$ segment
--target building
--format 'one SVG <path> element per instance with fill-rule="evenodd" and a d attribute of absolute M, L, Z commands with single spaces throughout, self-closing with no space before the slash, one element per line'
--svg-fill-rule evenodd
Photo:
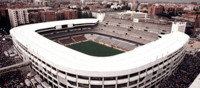
<path fill-rule="evenodd" d="M 155 15 L 159 15 L 157 14 L 163 13 L 164 9 L 162 6 L 150 6 L 148 9 L 148 14 Z"/>
<path fill-rule="evenodd" d="M 59 20 L 73 19 L 77 19 L 78 17 L 78 11 L 77 10 L 73 10 L 69 9 L 69 10 L 53 11 L 54 10 L 41 11 L 39 12 L 41 17 L 41 21 L 44 22 L 52 21 Z"/>
<path fill-rule="evenodd" d="M 131 11 L 125 11 L 127 12 L 122 12 L 110 14 L 111 16 L 115 18 L 120 19 L 133 20 L 133 19 L 144 20 L 146 19 L 148 14 L 146 13 L 139 12 Z"/>
<path fill-rule="evenodd" d="M 42 22 L 55 21 L 56 20 L 56 16 L 55 11 L 51 10 L 46 10 L 48 11 L 39 11 L 39 12 L 41 19 Z"/>
<path fill-rule="evenodd" d="M 119 43 L 125 42 L 125 40 L 118 38 L 121 36 L 117 36 L 110 38 L 106 38 L 109 36 L 114 36 L 113 34 L 121 33 L 125 32 L 123 30 L 115 28 L 115 33 L 108 34 L 109 26 L 107 30 L 90 29 L 98 26 L 98 19 L 76 19 L 74 20 L 66 20 L 62 21 L 48 22 L 37 24 L 28 25 L 20 27 L 13 28 L 10 32 L 15 48 L 18 53 L 23 59 L 25 61 L 29 61 L 32 63 L 31 68 L 54 88 L 54 87 L 69 88 L 123 88 L 145 88 L 158 87 L 159 83 L 172 74 L 176 69 L 183 59 L 186 52 L 186 46 L 189 40 L 189 36 L 183 33 L 178 31 L 168 34 L 160 36 L 158 40 L 139 46 L 133 50 L 112 56 L 100 57 L 88 55 L 68 48 L 55 42 L 54 41 L 55 36 L 60 37 L 65 35 L 66 38 L 67 34 L 69 38 L 73 38 L 75 36 L 81 35 L 84 40 L 86 37 L 92 39 L 102 36 L 100 40 L 104 39 L 121 42 Z M 41 36 L 46 32 L 52 36 L 47 37 Z M 125 24 L 116 24 L 120 26 Z M 62 35 L 56 34 L 62 32 Z M 99 34 L 104 32 L 107 34 Z M 124 35 L 124 37 L 129 38 Z M 136 39 L 141 39 L 141 37 Z M 124 45 L 129 44 L 130 42 Z M 29 30 L 26 29 L 29 28 Z"/>
<path fill-rule="evenodd" d="M 81 4 L 84 5 L 85 5 L 85 0 L 80 0 Z"/>
<path fill-rule="evenodd" d="M 78 11 L 77 10 L 73 10 L 69 9 L 70 10 L 63 10 L 64 14 L 64 19 L 77 19 L 78 17 Z"/>
<path fill-rule="evenodd" d="M 61 20 L 72 19 L 76 19 L 78 18 L 78 14 L 77 10 L 68 9 L 64 10 L 66 9 L 57 11 L 51 10 L 41 11 L 35 12 L 31 12 L 29 13 L 29 17 L 30 23 L 34 23 L 45 22 L 52 21 Z"/>
<path fill-rule="evenodd" d="M 49 1 L 43 0 L 33 0 L 33 3 L 36 5 L 41 5 L 45 6 L 48 5 Z"/>
<path fill-rule="evenodd" d="M 41 22 L 40 16 L 38 12 L 30 12 L 29 15 L 29 19 L 30 23 L 36 23 Z"/>
<path fill-rule="evenodd" d="M 123 0 L 119 0 L 119 4 L 123 4 Z"/>
<path fill-rule="evenodd" d="M 171 32 L 176 32 L 177 31 L 185 33 L 186 23 L 187 22 L 172 22 L 172 27 Z"/>
<path fill-rule="evenodd" d="M 88 7 L 89 7 L 89 10 L 93 11 L 97 9 L 104 9 L 106 7 L 104 5 L 96 4 L 93 4 L 89 5 L 84 5 L 83 8 Z M 112 6 L 111 7 L 112 9 Z"/>
<path fill-rule="evenodd" d="M 25 24 L 29 23 L 28 13 L 27 9 L 8 9 L 8 11 L 10 22 L 12 27 L 14 27 Z"/>
<path fill-rule="evenodd" d="M 56 13 L 56 19 L 59 20 L 64 20 L 65 16 L 64 18 L 64 12 L 63 11 L 59 11 L 57 12 Z"/>
<path fill-rule="evenodd" d="M 96 12 L 92 12 L 92 17 L 94 17 L 100 21 L 98 22 L 103 22 L 103 21 L 105 17 L 105 13 Z"/>
<path fill-rule="evenodd" d="M 165 7 L 165 12 L 170 13 L 177 14 L 175 13 L 183 12 L 183 8 L 181 7 Z"/>
<path fill-rule="evenodd" d="M 200 28 L 200 15 L 196 15 L 195 21 L 194 24 L 193 35 L 196 35 L 196 31 L 197 32 L 199 31 L 196 29 Z"/>
<path fill-rule="evenodd" d="M 131 7 L 133 11 L 139 10 L 138 9 L 138 8 L 140 4 L 138 0 L 133 0 L 132 5 L 132 7 Z"/>
<path fill-rule="evenodd" d="M 8 7 L 1 7 L 0 5 L 0 12 L 1 16 L 6 16 L 7 9 L 6 8 Z"/>

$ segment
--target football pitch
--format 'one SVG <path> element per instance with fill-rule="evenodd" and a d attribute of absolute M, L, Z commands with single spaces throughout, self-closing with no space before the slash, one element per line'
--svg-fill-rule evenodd
<path fill-rule="evenodd" d="M 110 56 L 122 53 L 124 52 L 107 46 L 102 45 L 92 41 L 85 41 L 87 42 L 83 42 L 75 44 L 73 44 L 68 46 L 66 46 L 70 48 L 86 54 L 94 56 Z"/>

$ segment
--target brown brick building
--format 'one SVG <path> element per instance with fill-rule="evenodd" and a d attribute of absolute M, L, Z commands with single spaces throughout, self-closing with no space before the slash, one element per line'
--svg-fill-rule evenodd
<path fill-rule="evenodd" d="M 45 11 L 41 11 L 39 12 L 41 17 L 42 22 L 55 21 L 56 19 L 55 20 L 56 16 L 55 11 L 49 10 Z"/>
<path fill-rule="evenodd" d="M 0 12 L 1 16 L 6 16 L 6 13 L 7 9 L 6 8 L 8 7 L 1 7 L 0 5 Z"/>
<path fill-rule="evenodd" d="M 78 18 L 78 14 L 77 10 L 65 10 L 63 11 L 64 13 L 64 19 L 77 19 Z"/>
<path fill-rule="evenodd" d="M 64 18 L 64 12 L 63 11 L 60 11 L 56 12 L 56 19 L 59 20 L 63 20 Z"/>
<path fill-rule="evenodd" d="M 92 10 L 100 9 L 104 9 L 106 7 L 103 5 L 96 4 L 94 5 L 85 5 L 82 7 L 89 7 L 90 9 L 90 10 L 94 11 Z"/>
<path fill-rule="evenodd" d="M 183 10 L 183 8 L 179 7 L 165 7 L 165 11 L 169 13 L 176 13 L 184 11 Z"/>
<path fill-rule="evenodd" d="M 34 12 L 30 12 L 29 15 L 29 19 L 31 23 L 46 22 L 51 21 L 62 20 L 73 19 L 77 19 L 78 17 L 78 12 L 79 11 L 70 9 L 66 9 L 64 10 L 56 11 L 50 10 L 44 11 Z"/>
<path fill-rule="evenodd" d="M 39 13 L 37 12 L 30 12 L 29 15 L 29 22 L 32 23 L 36 23 L 41 22 Z"/>
<path fill-rule="evenodd" d="M 163 13 L 164 9 L 162 6 L 150 6 L 148 9 L 148 14 L 155 15 L 162 13 Z"/>

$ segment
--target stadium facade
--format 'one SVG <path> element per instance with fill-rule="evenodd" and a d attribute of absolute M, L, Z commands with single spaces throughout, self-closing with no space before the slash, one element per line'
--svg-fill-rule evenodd
<path fill-rule="evenodd" d="M 92 28 L 88 30 L 91 30 L 99 24 L 97 19 L 76 19 L 72 20 L 57 21 L 42 23 L 26 25 L 13 28 L 10 32 L 13 40 L 14 46 L 16 50 L 23 59 L 25 61 L 31 61 L 31 68 L 36 72 L 46 81 L 54 88 L 60 87 L 58 88 L 135 88 L 154 87 L 156 86 L 167 77 L 172 74 L 172 73 L 183 59 L 185 55 L 186 45 L 190 37 L 185 34 L 181 32 L 174 32 L 169 34 L 163 35 L 157 40 L 143 45 L 136 48 L 123 53 L 112 56 L 103 57 L 91 56 L 74 50 L 53 41 L 43 36 L 37 32 L 52 31 L 56 31 L 64 28 L 69 30 L 85 27 Z M 72 30 L 71 34 L 76 33 L 76 30 Z M 54 34 L 50 32 L 49 34 Z"/>

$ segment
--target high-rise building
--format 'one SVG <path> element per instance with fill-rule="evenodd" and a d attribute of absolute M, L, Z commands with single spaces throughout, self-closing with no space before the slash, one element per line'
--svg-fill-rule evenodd
<path fill-rule="evenodd" d="M 64 10 L 64 19 L 77 19 L 78 18 L 78 14 L 77 10 Z"/>
<path fill-rule="evenodd" d="M 196 15 L 195 23 L 194 24 L 193 35 L 195 35 L 197 30 L 195 29 L 200 28 L 200 15 Z"/>
<path fill-rule="evenodd" d="M 8 11 L 10 22 L 12 27 L 14 27 L 24 24 L 29 23 L 28 14 L 28 13 L 27 9 L 8 9 Z"/>
<path fill-rule="evenodd" d="M 63 20 L 64 18 L 64 12 L 63 11 L 60 11 L 56 12 L 56 19 L 59 20 Z"/>
<path fill-rule="evenodd" d="M 30 23 L 36 23 L 40 22 L 40 16 L 38 12 L 30 12 L 29 15 L 29 19 Z"/>
<path fill-rule="evenodd" d="M 56 16 L 55 11 L 48 10 L 46 11 L 41 11 L 39 12 L 41 19 L 42 22 L 55 21 L 56 20 Z"/>
<path fill-rule="evenodd" d="M 163 13 L 164 8 L 161 6 L 150 6 L 148 9 L 148 14 L 155 15 L 162 13 Z"/>
<path fill-rule="evenodd" d="M 183 11 L 183 8 L 179 7 L 165 7 L 165 12 L 171 13 L 175 13 L 173 14 L 178 13 Z"/>
<path fill-rule="evenodd" d="M 77 19 L 78 17 L 78 11 L 77 10 L 67 9 L 63 9 L 65 10 L 57 11 L 50 10 L 44 11 L 39 11 L 39 17 L 41 22 L 45 22 L 59 20 L 73 19 Z"/>

